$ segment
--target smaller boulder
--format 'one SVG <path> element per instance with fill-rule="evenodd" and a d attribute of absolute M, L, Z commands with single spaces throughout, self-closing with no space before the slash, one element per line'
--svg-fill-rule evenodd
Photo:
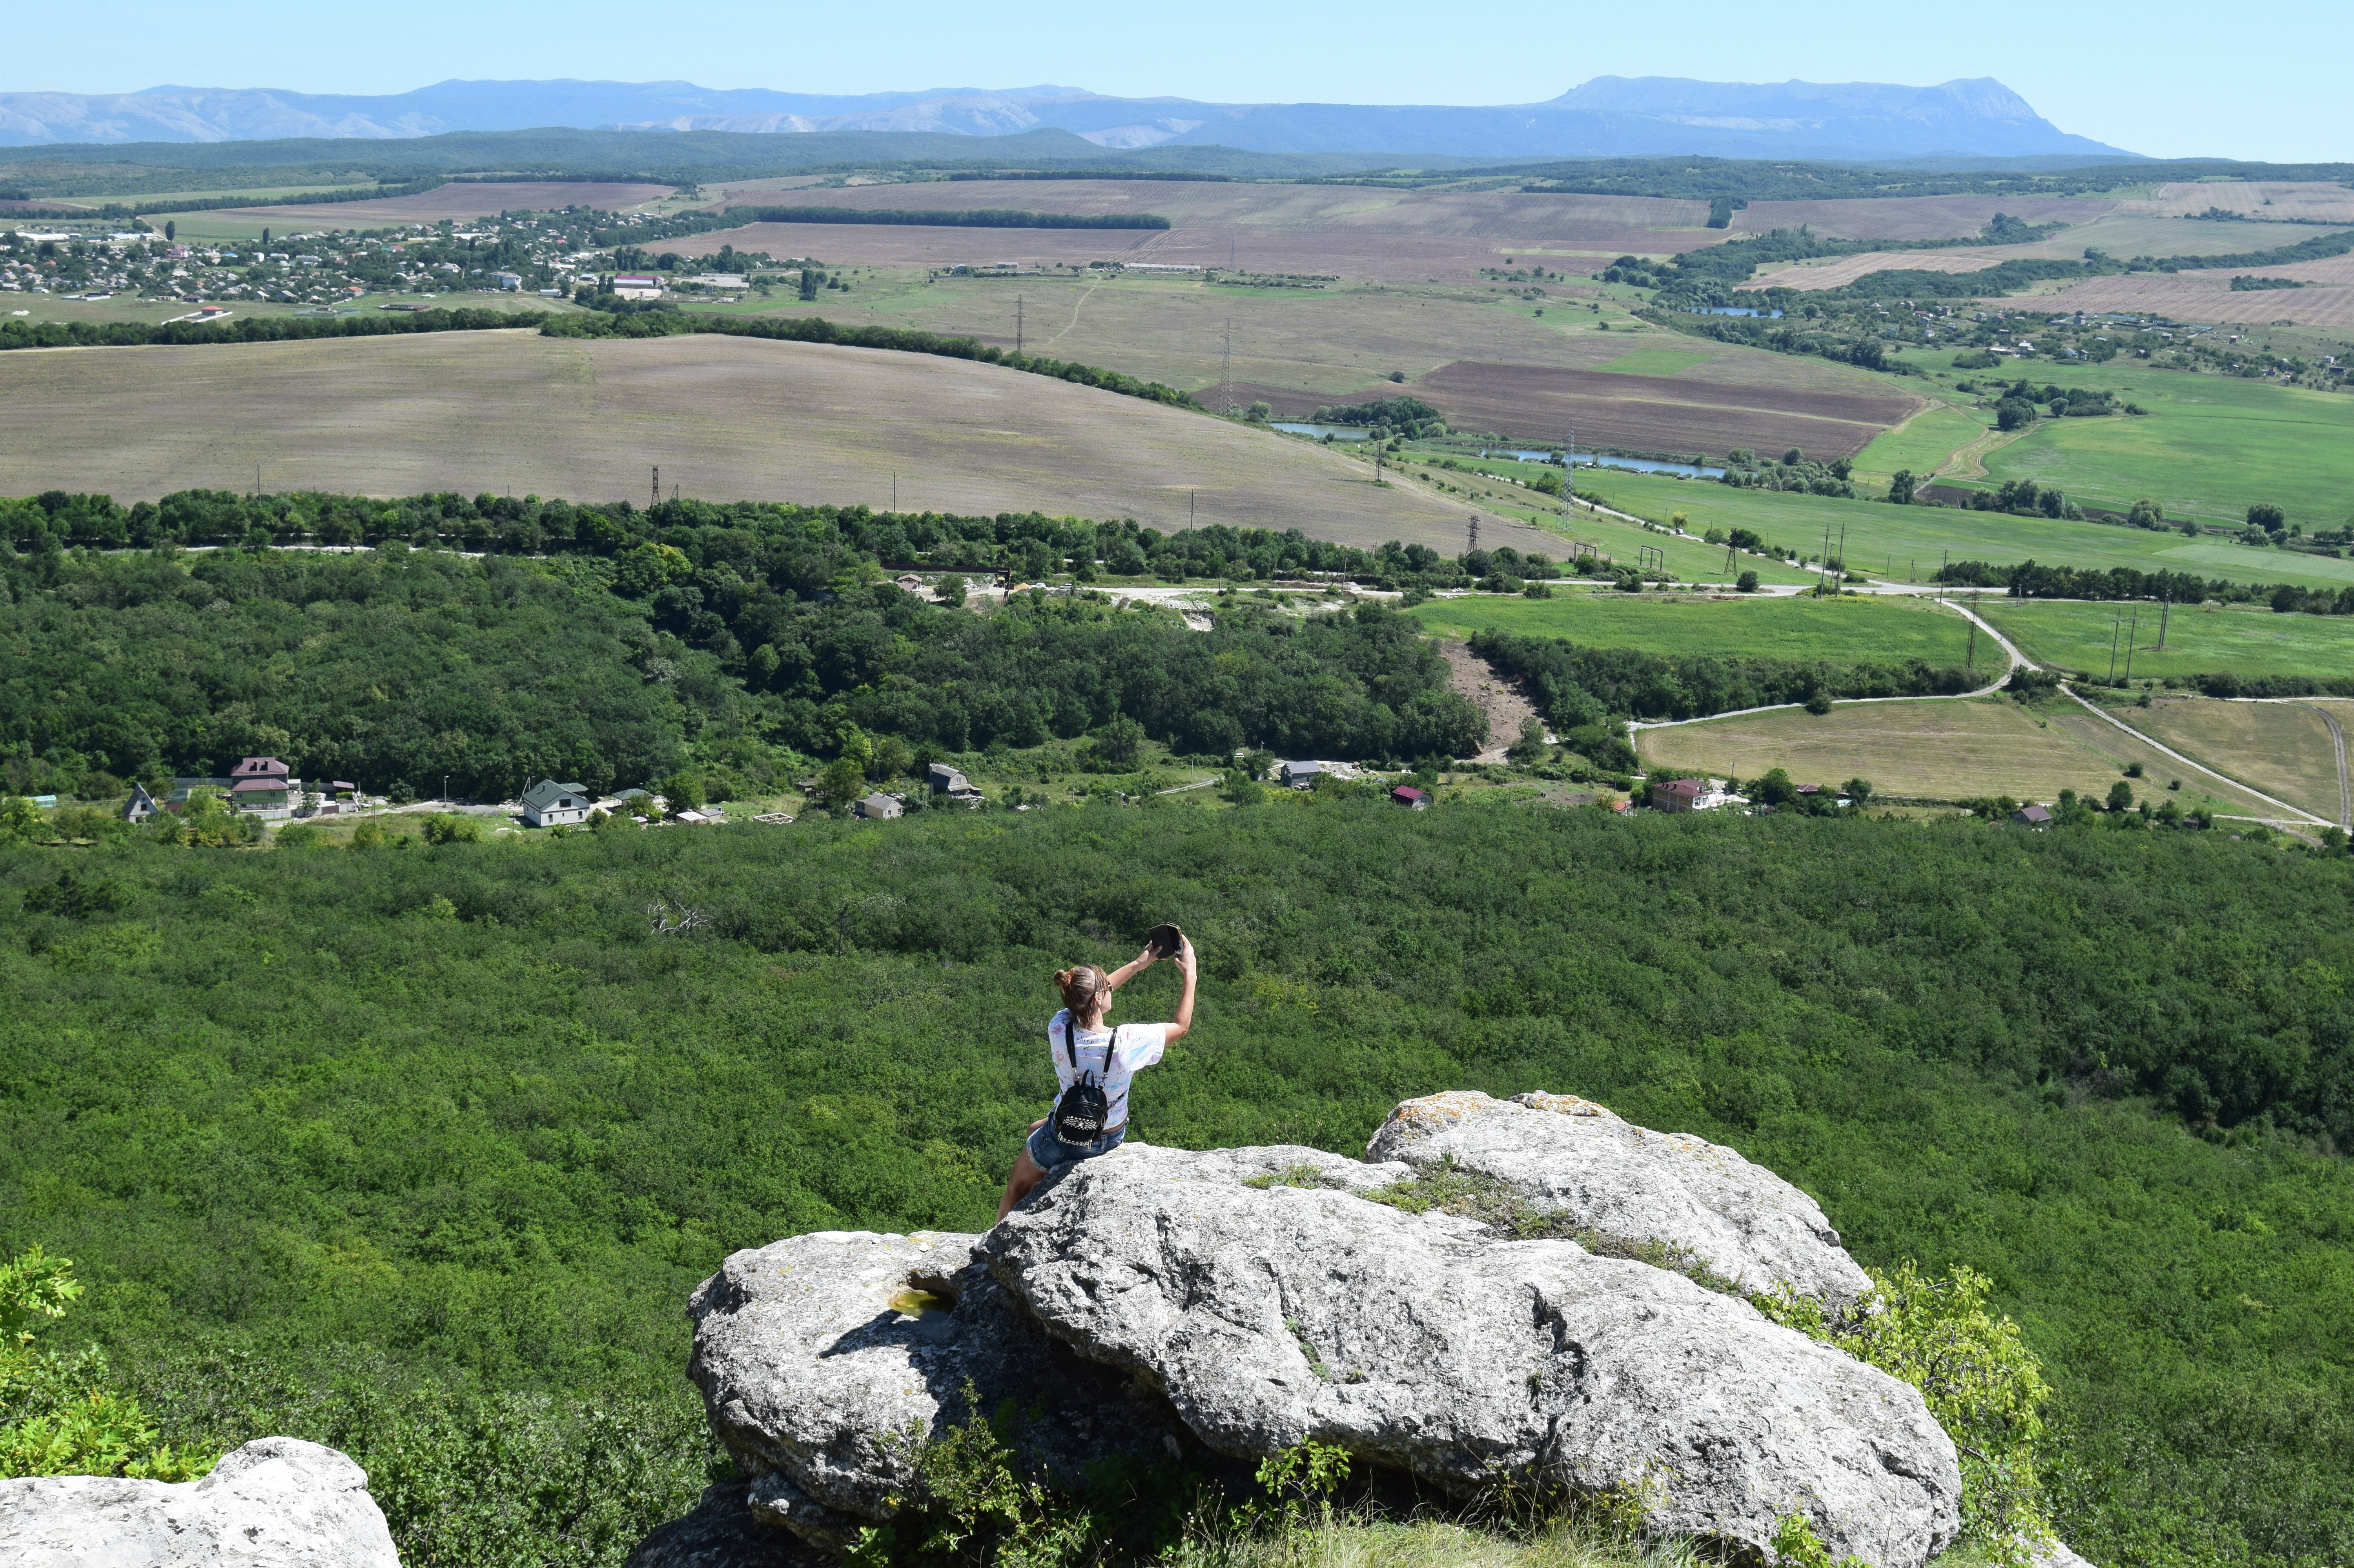
<path fill-rule="evenodd" d="M 1530 1093 L 1502 1102 L 1478 1091 L 1458 1090 L 1399 1103 L 1367 1145 L 1367 1160 L 1398 1160 L 1421 1169 L 1444 1163 L 1509 1183 L 1535 1209 L 1563 1214 L 1575 1225 L 1615 1242 L 1668 1244 L 1748 1292 L 1767 1293 L 1780 1286 L 1836 1308 L 1852 1305 L 1869 1287 L 1868 1277 L 1848 1254 L 1819 1204 L 1797 1188 L 1732 1150 L 1685 1133 L 1662 1133 L 1631 1124 L 1598 1104 L 1572 1096 Z"/>
<path fill-rule="evenodd" d="M 285 1436 L 251 1441 L 228 1454 L 201 1480 L 182 1484 L 104 1477 L 50 1477 L 0 1480 L 0 1562 L 29 1568 L 398 1568 L 398 1553 L 383 1514 L 368 1492 L 366 1472 L 340 1451 Z"/>

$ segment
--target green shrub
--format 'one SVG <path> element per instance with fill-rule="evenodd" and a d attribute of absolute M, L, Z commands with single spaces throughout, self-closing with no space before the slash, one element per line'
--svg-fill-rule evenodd
<path fill-rule="evenodd" d="M 1991 1281 L 1963 1265 L 1943 1277 L 1927 1277 L 1908 1259 L 1890 1274 L 1868 1269 L 1872 1287 L 1851 1311 L 1834 1316 L 1788 1292 L 1753 1300 L 1771 1317 L 1897 1377 L 1920 1391 L 1930 1411 L 1956 1443 L 1963 1467 L 1962 1542 L 1986 1549 L 2003 1568 L 2026 1568 L 2031 1547 L 2052 1533 L 2044 1508 L 2038 1449 L 2044 1429 L 2041 1410 L 2052 1392 L 2015 1322 L 1987 1307 Z"/>
<path fill-rule="evenodd" d="M 62 1475 L 125 1476 L 177 1481 L 197 1478 L 208 1471 L 217 1456 L 161 1445 L 139 1402 L 118 1388 L 106 1358 L 94 1347 L 74 1351 L 45 1348 L 37 1343 L 39 1326 L 63 1318 L 84 1289 L 71 1276 L 72 1260 L 49 1256 L 37 1245 L 0 1265 L 0 1478 Z"/>

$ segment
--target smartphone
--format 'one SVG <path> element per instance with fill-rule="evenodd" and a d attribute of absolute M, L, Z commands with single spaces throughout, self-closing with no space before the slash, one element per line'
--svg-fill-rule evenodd
<path fill-rule="evenodd" d="M 1161 924 L 1151 928 L 1148 935 L 1148 947 L 1156 959 L 1174 958 L 1181 949 L 1182 937 L 1179 927 L 1173 924 Z"/>

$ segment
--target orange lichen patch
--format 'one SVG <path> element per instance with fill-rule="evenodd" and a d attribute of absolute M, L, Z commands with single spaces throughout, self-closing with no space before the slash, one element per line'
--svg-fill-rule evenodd
<path fill-rule="evenodd" d="M 1596 1118 L 1614 1121 L 1623 1120 L 1617 1114 L 1602 1105 L 1574 1096 L 1532 1092 L 1513 1096 L 1513 1102 L 1528 1107 L 1577 1117 Z"/>
<path fill-rule="evenodd" d="M 1500 1103 L 1479 1090 L 1449 1091 L 1401 1102 L 1392 1111 L 1389 1120 L 1417 1126 L 1430 1126 L 1478 1115 L 1499 1107 Z"/>

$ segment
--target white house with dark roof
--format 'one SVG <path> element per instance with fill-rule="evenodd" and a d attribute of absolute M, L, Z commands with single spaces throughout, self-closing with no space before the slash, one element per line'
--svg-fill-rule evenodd
<path fill-rule="evenodd" d="M 579 784 L 543 779 L 527 787 L 521 797 L 525 820 L 533 828 L 585 823 L 593 804 L 593 797 Z"/>

